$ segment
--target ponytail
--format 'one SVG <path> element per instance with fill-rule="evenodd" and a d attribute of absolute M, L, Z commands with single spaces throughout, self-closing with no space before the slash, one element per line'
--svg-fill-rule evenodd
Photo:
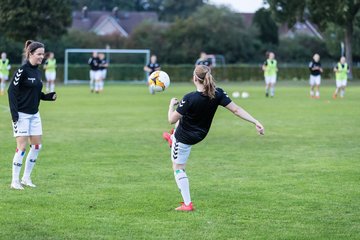
<path fill-rule="evenodd" d="M 30 52 L 31 53 L 33 53 L 36 49 L 41 48 L 45 48 L 44 44 L 42 43 L 31 40 L 27 40 L 25 43 L 23 54 L 25 59 L 29 59 Z"/>
<path fill-rule="evenodd" d="M 211 74 L 211 69 L 207 66 L 203 65 L 199 65 L 195 67 L 194 74 L 198 81 L 203 84 L 204 88 L 204 92 L 203 94 L 207 96 L 211 99 L 213 99 L 215 98 L 215 94 L 216 88 L 215 81 L 212 75 Z"/>

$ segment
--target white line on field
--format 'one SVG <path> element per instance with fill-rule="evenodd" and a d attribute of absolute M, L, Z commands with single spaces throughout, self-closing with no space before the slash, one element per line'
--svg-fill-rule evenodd
<path fill-rule="evenodd" d="M 9 112 L 10 111 L 8 106 L 2 105 L 0 103 L 0 108 L 3 109 L 3 112 Z"/>

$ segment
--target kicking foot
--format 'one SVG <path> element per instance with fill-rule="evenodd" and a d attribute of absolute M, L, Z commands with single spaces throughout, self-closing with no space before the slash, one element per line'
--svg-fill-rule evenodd
<path fill-rule="evenodd" d="M 183 202 L 179 203 L 182 205 L 174 209 L 177 211 L 194 211 L 195 209 L 193 206 L 193 205 L 191 201 L 189 205 L 185 205 L 185 203 Z"/>
<path fill-rule="evenodd" d="M 170 149 L 172 145 L 172 143 L 171 134 L 167 132 L 164 132 L 163 135 L 163 139 L 167 141 L 169 145 Z"/>
<path fill-rule="evenodd" d="M 22 185 L 34 188 L 37 186 L 33 184 L 30 178 L 27 179 L 22 179 L 21 183 Z"/>

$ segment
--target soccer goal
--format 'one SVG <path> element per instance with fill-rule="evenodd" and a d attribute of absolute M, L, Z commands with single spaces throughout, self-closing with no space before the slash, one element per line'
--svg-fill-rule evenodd
<path fill-rule="evenodd" d="M 107 82 L 126 82 L 130 81 L 135 82 L 145 82 L 148 76 L 148 73 L 144 72 L 143 67 L 148 63 L 150 56 L 150 50 L 146 49 L 65 49 L 64 72 L 64 84 L 83 83 L 89 82 L 89 72 L 90 68 L 88 64 L 88 61 L 93 52 L 101 53 L 105 54 L 106 60 L 108 61 L 109 65 L 107 69 L 107 76 L 105 80 Z"/>

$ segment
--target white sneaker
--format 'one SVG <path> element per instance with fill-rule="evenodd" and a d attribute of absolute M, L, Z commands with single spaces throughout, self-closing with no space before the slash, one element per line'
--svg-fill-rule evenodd
<path fill-rule="evenodd" d="M 21 185 L 19 181 L 13 181 L 11 184 L 11 189 L 20 190 L 24 190 L 23 186 Z"/>
<path fill-rule="evenodd" d="M 21 181 L 21 185 L 22 184 L 29 187 L 35 188 L 37 186 L 33 184 L 30 178 L 24 179 L 24 177 Z"/>
<path fill-rule="evenodd" d="M 154 86 L 155 87 L 154 85 L 149 85 L 149 90 L 150 94 L 153 94 L 151 95 L 155 94 Z"/>

